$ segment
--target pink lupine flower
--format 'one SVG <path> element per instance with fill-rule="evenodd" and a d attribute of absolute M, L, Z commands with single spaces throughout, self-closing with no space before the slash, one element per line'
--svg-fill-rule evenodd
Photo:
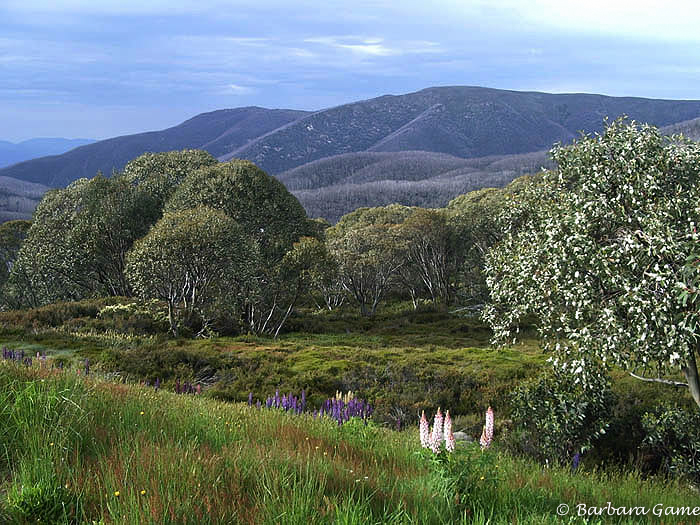
<path fill-rule="evenodd" d="M 452 421 L 448 410 L 446 413 L 444 424 L 444 429 L 443 429 L 445 441 L 445 447 L 448 452 L 454 452 L 456 443 L 454 435 L 452 431 Z"/>
<path fill-rule="evenodd" d="M 440 452 L 441 441 L 438 437 L 434 430 L 430 438 L 430 448 L 434 454 L 439 454 Z"/>
<path fill-rule="evenodd" d="M 437 443 L 438 448 L 443 439 L 443 416 L 439 407 L 438 410 L 434 417 L 434 421 L 431 438 L 431 443 L 433 442 Z"/>
<path fill-rule="evenodd" d="M 493 411 L 491 407 L 489 407 L 486 412 L 486 419 L 485 423 L 480 440 L 480 443 L 482 450 L 488 449 L 491 444 L 493 438 L 494 424 L 494 415 Z"/>
<path fill-rule="evenodd" d="M 444 431 L 445 437 L 452 429 L 452 421 L 449 412 L 449 410 L 447 410 L 445 415 L 443 433 Z"/>
<path fill-rule="evenodd" d="M 430 433 L 429 424 L 425 415 L 425 412 L 423 411 L 419 426 L 420 430 L 420 440 L 422 448 L 426 448 L 430 447 Z"/>

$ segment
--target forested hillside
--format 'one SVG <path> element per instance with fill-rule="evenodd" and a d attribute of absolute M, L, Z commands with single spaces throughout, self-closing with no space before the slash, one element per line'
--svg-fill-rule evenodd
<path fill-rule="evenodd" d="M 300 201 L 311 217 L 323 217 L 334 224 L 343 215 L 361 207 L 381 206 L 393 203 L 432 208 L 444 207 L 452 199 L 461 194 L 487 187 L 503 187 L 519 176 L 535 173 L 552 166 L 548 153 L 544 151 L 525 154 L 488 157 L 473 159 L 462 159 L 445 154 L 421 152 L 355 153 L 338 156 L 313 162 L 277 176 Z"/>
<path fill-rule="evenodd" d="M 404 95 L 386 96 L 345 105 L 311 114 L 299 121 L 227 154 L 222 159 L 239 157 L 251 160 L 274 175 L 322 158 L 346 153 L 364 151 L 409 151 L 418 150 L 442 153 L 467 158 L 524 153 L 548 149 L 555 142 L 569 142 L 583 130 L 588 132 L 601 131 L 605 116 L 613 119 L 623 115 L 658 126 L 663 126 L 700 116 L 700 101 L 678 101 L 612 97 L 582 94 L 554 94 L 510 91 L 476 87 L 436 87 Z"/>
<path fill-rule="evenodd" d="M 109 139 L 75 149 L 65 154 L 27 161 L 0 170 L 0 175 L 60 188 L 79 178 L 92 178 L 98 171 L 108 176 L 142 153 L 194 148 L 204 150 L 221 161 L 236 158 L 251 160 L 271 175 L 278 177 L 298 197 L 311 217 L 323 217 L 332 222 L 359 206 L 374 206 L 396 202 L 407 205 L 442 206 L 462 192 L 489 186 L 501 186 L 518 176 L 550 166 L 546 152 L 554 142 L 570 143 L 581 131 L 591 132 L 603 130 L 604 118 L 622 115 L 658 126 L 674 125 L 667 130 L 697 136 L 697 119 L 700 115 L 700 102 L 609 97 L 597 95 L 520 92 L 474 87 L 439 87 L 399 96 L 390 95 L 314 112 L 252 108 L 229 109 L 202 114 L 169 129 Z M 34 196 L 27 194 L 21 204 L 11 201 L 3 208 L 13 217 L 28 218 Z"/>
<path fill-rule="evenodd" d="M 254 107 L 226 109 L 198 115 L 176 126 L 167 129 L 108 139 L 74 149 L 62 155 L 49 156 L 20 163 L 1 170 L 0 175 L 37 183 L 56 188 L 63 187 L 80 178 L 92 178 L 99 172 L 107 176 L 122 169 L 129 161 L 146 152 L 159 152 L 194 148 L 206 150 L 216 156 L 220 156 L 292 121 L 308 113 L 302 111 L 286 110 L 271 110 Z"/>

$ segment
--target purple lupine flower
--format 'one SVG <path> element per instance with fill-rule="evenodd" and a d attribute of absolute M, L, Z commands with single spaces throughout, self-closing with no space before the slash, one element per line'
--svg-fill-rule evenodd
<path fill-rule="evenodd" d="M 251 391 L 248 396 L 248 406 L 252 406 L 253 402 L 253 395 Z"/>
<path fill-rule="evenodd" d="M 580 452 L 575 452 L 577 453 L 573 456 L 572 467 L 572 471 L 574 471 L 574 472 L 578 469 L 581 457 Z"/>
<path fill-rule="evenodd" d="M 160 379 L 158 378 L 156 378 L 154 386 L 154 390 L 157 391 L 159 390 L 160 386 Z"/>
<path fill-rule="evenodd" d="M 486 418 L 485 425 L 482 432 L 482 435 L 480 439 L 480 443 L 482 450 L 489 448 L 493 439 L 494 425 L 494 413 L 491 407 L 489 407 L 486 412 Z"/>

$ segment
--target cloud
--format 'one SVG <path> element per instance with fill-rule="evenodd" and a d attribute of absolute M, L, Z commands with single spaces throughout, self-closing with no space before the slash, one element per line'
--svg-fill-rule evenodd
<path fill-rule="evenodd" d="M 442 52 L 441 46 L 437 42 L 423 41 L 396 41 L 392 46 L 386 45 L 384 38 L 373 37 L 369 38 L 357 36 L 324 36 L 303 39 L 305 43 L 316 44 L 340 50 L 347 50 L 355 54 L 376 57 L 385 57 L 412 54 L 437 53 Z"/>
<path fill-rule="evenodd" d="M 251 87 L 234 84 L 228 84 L 225 89 L 228 93 L 238 95 L 244 95 L 253 93 L 254 91 Z"/>
<path fill-rule="evenodd" d="M 386 47 L 383 43 L 383 39 L 379 38 L 342 37 L 329 36 L 325 37 L 306 38 L 304 42 L 313 44 L 317 44 L 343 50 L 348 50 L 354 53 L 362 55 L 379 56 L 388 56 L 400 54 L 400 51 Z"/>

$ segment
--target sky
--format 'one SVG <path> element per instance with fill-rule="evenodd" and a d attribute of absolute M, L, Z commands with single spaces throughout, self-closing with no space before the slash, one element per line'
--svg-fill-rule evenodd
<path fill-rule="evenodd" d="M 557 93 L 598 93 L 607 95 L 678 99 L 700 99 L 700 3 L 693 0 L 577 0 L 351 0 L 199 0 L 191 3 L 174 0 L 0 0 L 0 140 L 18 141 L 36 137 L 103 138 L 169 127 L 205 111 L 245 106 L 315 110 L 387 94 L 403 94 L 438 85 L 465 85 Z"/>

